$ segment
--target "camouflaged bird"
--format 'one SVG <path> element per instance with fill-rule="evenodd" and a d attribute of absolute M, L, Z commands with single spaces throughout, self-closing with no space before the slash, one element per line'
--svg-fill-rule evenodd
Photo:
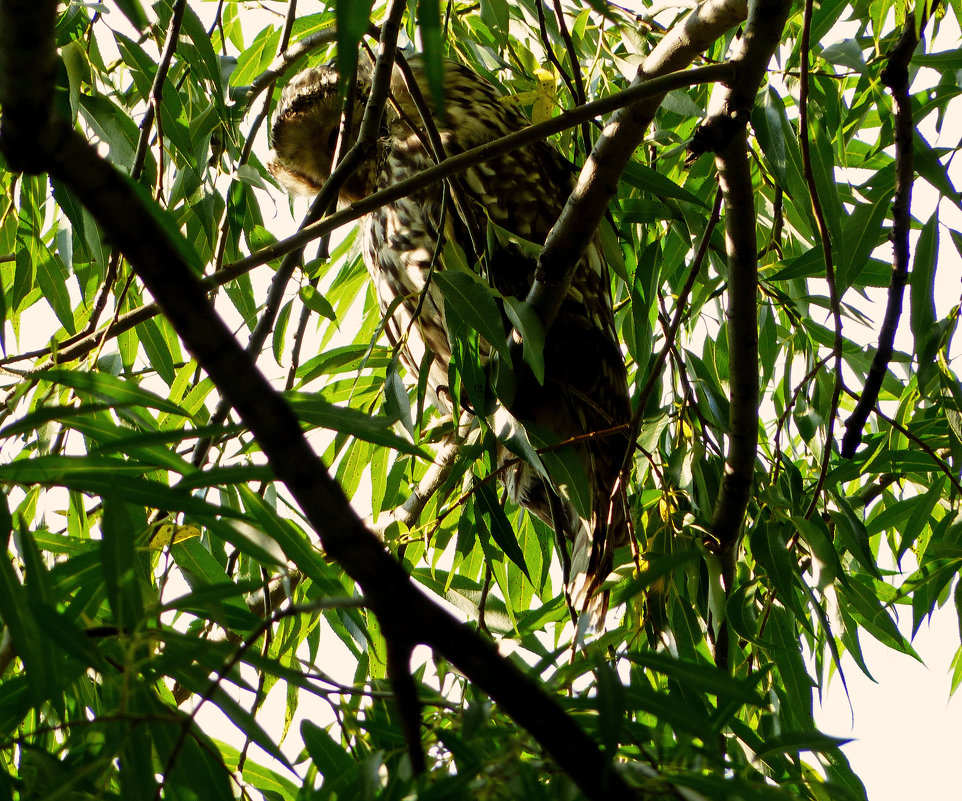
<path fill-rule="evenodd" d="M 569 603 L 590 628 L 600 628 L 607 608 L 607 593 L 598 590 L 612 568 L 614 547 L 628 540 L 624 492 L 614 491 L 627 444 L 625 433 L 592 438 L 583 436 L 627 423 L 630 416 L 626 371 L 614 324 L 609 277 L 599 241 L 595 240 L 580 261 L 562 307 L 544 345 L 544 383 L 520 378 L 510 411 L 531 430 L 545 431 L 554 442 L 583 437 L 575 446 L 590 485 L 590 514 L 580 515 L 571 501 L 560 501 L 532 466 L 522 463 L 510 467 L 503 479 L 511 497 L 573 543 L 569 578 L 566 574 Z M 430 396 L 442 412 L 451 411 L 447 386 L 451 354 L 443 298 L 436 285 L 424 291 L 439 238 L 456 243 L 465 254 L 472 254 L 471 224 L 490 242 L 478 269 L 501 295 L 524 299 L 533 281 L 537 261 L 530 248 L 484 235 L 489 220 L 522 240 L 542 245 L 574 185 L 572 167 L 549 145 L 541 141 L 468 169 L 458 180 L 459 213 L 444 210 L 440 182 L 379 208 L 360 219 L 363 259 L 375 283 L 382 311 L 395 310 L 385 328 L 392 343 L 403 342 L 402 358 L 415 376 L 427 350 L 434 356 L 427 381 Z M 331 65 L 307 69 L 295 76 L 283 90 L 272 131 L 274 157 L 268 169 L 291 193 L 316 194 L 329 176 L 341 116 L 337 70 Z M 344 184 L 338 199 L 342 206 L 406 179 L 434 164 L 419 115 L 399 70 L 395 70 L 375 154 Z M 526 127 L 525 117 L 505 104 L 492 85 L 462 65 L 445 62 L 444 115 L 434 119 L 448 157 Z M 370 89 L 371 66 L 359 68 L 357 106 L 352 115 L 355 136 Z M 411 59 L 411 68 L 424 97 L 430 96 L 420 59 Z M 422 293 L 423 303 L 412 326 Z"/>

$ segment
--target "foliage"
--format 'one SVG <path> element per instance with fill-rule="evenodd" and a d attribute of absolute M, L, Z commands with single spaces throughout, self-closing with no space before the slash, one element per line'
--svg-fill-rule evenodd
<path fill-rule="evenodd" d="M 175 3 L 67 4 L 58 14 L 57 108 L 153 200 L 156 218 L 181 235 L 191 263 L 212 279 L 219 311 L 243 334 L 270 335 L 259 365 L 275 378 L 334 476 L 420 587 L 447 602 L 541 682 L 641 791 L 661 779 L 708 797 L 865 798 L 836 741 L 816 731 L 812 701 L 848 652 L 867 675 L 859 639 L 871 635 L 899 652 L 914 653 L 895 622 L 897 607 L 911 607 L 913 628 L 950 600 L 962 610 L 962 519 L 959 515 L 962 391 L 948 358 L 958 310 L 943 308 L 935 290 L 937 266 L 962 240 L 940 214 L 960 202 L 946 169 L 955 149 L 932 146 L 959 94 L 960 45 L 937 36 L 959 4 L 932 16 L 912 64 L 915 170 L 940 200 L 927 223 L 919 215 L 910 290 L 911 349 L 896 351 L 860 451 L 843 460 L 833 442 L 861 392 L 875 349 L 865 343 L 862 297 L 889 282 L 889 213 L 896 185 L 895 122 L 879 72 L 913 8 L 904 2 L 821 3 L 811 22 L 807 170 L 798 133 L 802 12 L 795 8 L 751 116 L 750 139 L 759 260 L 758 371 L 762 391 L 753 487 L 731 586 L 724 586 L 711 515 L 724 482 L 730 407 L 726 236 L 708 225 L 717 182 L 711 154 L 686 162 L 688 143 L 709 107 L 710 85 L 670 92 L 625 172 L 602 232 L 613 269 L 613 294 L 636 405 L 653 369 L 629 490 L 636 543 L 620 555 L 607 631 L 585 644 L 575 640 L 564 601 L 551 531 L 499 497 L 493 426 L 476 423 L 443 483 L 411 525 L 392 517 L 425 474 L 453 425 L 431 408 L 390 345 L 351 230 L 308 260 L 278 304 L 266 291 L 282 260 L 277 251 L 254 269 L 230 269 L 280 238 L 288 204 L 264 168 L 267 145 L 258 109 L 276 103 L 279 85 L 260 95 L 248 89 L 286 46 L 280 9 L 252 2 L 187 4 L 160 94 L 153 91 Z M 9 556 L 1 564 L 0 798 L 231 798 L 476 797 L 570 798 L 580 792 L 538 740 L 443 659 L 417 651 L 413 671 L 424 708 L 421 733 L 430 771 L 414 776 L 387 672 L 387 646 L 379 623 L 339 564 L 328 559 L 246 428 L 218 410 L 217 390 L 146 297 L 142 286 L 91 214 L 62 182 L 3 169 L 0 239 L 4 388 L 0 521 Z M 564 5 L 571 50 L 554 15 L 533 2 L 421 3 L 404 18 L 407 41 L 422 36 L 435 69 L 440 54 L 472 65 L 538 122 L 578 103 L 570 55 L 577 54 L 588 101 L 625 88 L 641 60 L 682 17 L 641 18 L 600 2 Z M 364 35 L 369 3 L 340 3 L 294 19 L 290 41 L 321 40 L 296 66 L 333 59 L 335 26 L 343 42 Z M 469 331 L 501 330 L 501 312 L 485 286 L 448 279 L 444 298 Z M 825 216 L 844 324 L 838 374 L 826 266 L 808 179 Z M 577 165 L 586 158 L 582 129 L 574 126 L 552 140 Z M 585 479 L 549 450 L 541 457 L 576 497 Z M 705 62 L 725 60 L 736 30 L 704 52 Z M 682 320 L 663 367 L 657 358 L 675 314 Z M 700 268 L 688 298 L 679 297 L 693 264 Z M 707 234 L 707 259 L 698 265 L 693 252 Z"/>

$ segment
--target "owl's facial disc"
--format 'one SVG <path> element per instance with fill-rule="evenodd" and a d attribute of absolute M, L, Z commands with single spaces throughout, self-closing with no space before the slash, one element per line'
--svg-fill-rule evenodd
<path fill-rule="evenodd" d="M 337 141 L 340 110 L 337 93 L 337 74 L 331 67 L 321 67 L 306 70 L 298 74 L 285 88 L 282 94 L 271 136 L 275 158 L 267 165 L 271 172 L 291 193 L 313 195 L 319 191 L 329 176 L 333 151 Z"/>

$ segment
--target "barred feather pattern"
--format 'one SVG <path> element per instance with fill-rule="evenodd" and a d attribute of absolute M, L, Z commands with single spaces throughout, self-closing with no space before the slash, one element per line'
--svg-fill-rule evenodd
<path fill-rule="evenodd" d="M 561 441 L 582 437 L 575 446 L 590 484 L 591 512 L 585 517 L 568 501 L 552 502 L 552 491 L 532 467 L 523 463 L 509 467 L 503 479 L 510 496 L 572 542 L 568 600 L 589 627 L 600 628 L 607 608 L 607 594 L 599 588 L 612 569 L 613 549 L 627 540 L 627 515 L 622 492 L 614 491 L 628 441 L 625 434 L 585 437 L 626 423 L 630 416 L 626 371 L 615 328 L 607 266 L 597 237 L 581 260 L 544 348 L 545 378 L 542 386 L 529 376 L 519 384 L 512 410 L 516 417 Z M 376 209 L 361 220 L 363 258 L 374 282 L 382 310 L 394 309 L 385 330 L 393 343 L 403 342 L 402 358 L 415 376 L 427 353 L 434 354 L 427 382 L 431 398 L 442 412 L 451 410 L 447 387 L 451 353 L 442 297 L 436 286 L 429 286 L 416 320 L 415 315 L 439 240 L 449 239 L 470 255 L 472 247 L 466 222 L 456 213 L 442 214 L 442 186 L 437 184 Z M 468 169 L 459 182 L 474 221 L 483 231 L 489 220 L 518 237 L 542 246 L 573 186 L 572 167 L 550 146 L 542 141 Z M 340 117 L 336 71 L 332 65 L 305 70 L 291 80 L 282 95 L 272 132 L 274 155 L 268 169 L 291 192 L 315 194 L 328 178 Z M 417 111 L 398 70 L 392 80 L 392 104 L 387 107 L 376 152 L 341 189 L 339 201 L 343 205 L 408 178 L 432 164 Z M 445 62 L 444 117 L 435 120 L 448 156 L 500 138 L 528 124 L 519 111 L 506 106 L 492 85 L 466 67 Z M 524 299 L 533 282 L 536 258 L 510 242 L 486 253 L 486 275 L 501 295 Z M 416 81 L 428 97 L 427 83 L 419 59 L 410 60 Z M 359 105 L 368 93 L 370 69 L 359 72 Z M 356 125 L 364 105 L 353 114 Z"/>

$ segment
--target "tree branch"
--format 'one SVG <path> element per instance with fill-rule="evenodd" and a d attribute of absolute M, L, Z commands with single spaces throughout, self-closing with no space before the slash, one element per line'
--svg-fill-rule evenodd
<path fill-rule="evenodd" d="M 833 352 L 835 364 L 834 385 L 830 411 L 828 417 L 824 451 L 820 473 L 808 508 L 804 516 L 809 519 L 817 508 L 818 500 L 827 475 L 834 441 L 834 428 L 842 386 L 842 351 L 843 345 L 841 312 L 830 235 L 818 194 L 812 163 L 808 127 L 809 64 L 810 36 L 813 12 L 813 0 L 806 0 L 803 21 L 802 33 L 799 48 L 801 67 L 799 99 L 799 136 L 804 175 L 809 193 L 824 261 L 829 294 L 829 300 L 833 321 Z"/>
<path fill-rule="evenodd" d="M 565 297 L 576 267 L 587 248 L 617 189 L 619 178 L 654 116 L 666 91 L 654 92 L 618 111 L 608 123 L 581 171 L 578 181 L 554 227 L 549 234 L 540 255 L 533 285 L 526 299 L 539 315 L 546 331 L 550 328 Z M 685 67 L 720 36 L 746 18 L 747 0 L 705 0 L 678 25 L 673 28 L 645 60 L 628 91 L 653 87 L 657 79 Z"/>
<path fill-rule="evenodd" d="M 892 214 L 893 265 L 885 314 L 879 334 L 878 346 L 856 407 L 846 422 L 841 449 L 841 457 L 849 459 L 853 458 L 861 442 L 865 425 L 878 400 L 879 393 L 893 353 L 895 336 L 901 314 L 904 291 L 909 275 L 909 237 L 911 225 L 911 197 L 914 174 L 913 151 L 914 122 L 909 93 L 909 78 L 908 65 L 919 41 L 914 18 L 910 17 L 906 22 L 898 41 L 889 53 L 887 63 L 880 76 L 882 83 L 891 90 L 895 111 L 894 137 L 895 141 L 896 183 Z M 919 35 L 927 22 L 927 18 L 923 18 Z"/>
<path fill-rule="evenodd" d="M 759 380 L 758 369 L 756 216 L 747 138 L 747 123 L 765 71 L 780 40 L 791 6 L 790 0 L 774 0 L 763 4 L 755 4 L 733 61 L 736 66 L 736 78 L 724 98 L 720 112 L 706 122 L 704 128 L 717 134 L 710 137 L 725 203 L 726 238 L 728 254 L 728 306 L 727 310 L 730 383 L 729 446 L 724 479 L 712 514 L 711 529 L 719 544 L 725 588 L 731 590 L 740 532 L 751 493 L 757 449 Z"/>
<path fill-rule="evenodd" d="M 153 123 L 162 100 L 162 93 L 177 44 L 187 0 L 178 0 L 173 7 L 162 53 L 159 61 L 157 71 L 149 95 L 145 99 L 147 106 L 144 116 L 140 124 L 140 134 L 131 173 L 133 179 L 138 180 L 143 169 Z"/>
<path fill-rule="evenodd" d="M 285 484 L 319 536 L 323 547 L 361 587 L 387 636 L 396 642 L 425 643 L 454 665 L 533 735 L 590 799 L 630 799 L 634 793 L 593 741 L 532 678 L 498 655 L 496 647 L 426 597 L 357 517 L 339 485 L 333 480 L 307 442 L 289 406 L 255 366 L 214 311 L 204 287 L 184 257 L 184 243 L 174 243 L 139 190 L 97 154 L 96 150 L 64 121 L 50 118 L 53 82 L 45 84 L 49 94 L 25 97 L 4 78 L 0 83 L 0 102 L 5 110 L 0 133 L 0 147 L 12 163 L 52 174 L 68 185 L 112 239 L 161 306 L 181 338 L 252 431 L 280 481 Z M 26 74 L 53 67 L 55 0 L 0 0 L 0 43 L 31 42 L 32 48 L 18 48 Z M 21 100 L 38 116 L 25 115 Z M 669 786 L 657 790 L 663 798 Z"/>
<path fill-rule="evenodd" d="M 721 575 L 725 593 L 732 591 L 741 532 L 752 491 L 758 443 L 759 368 L 758 363 L 756 214 L 746 127 L 760 85 L 780 39 L 791 8 L 790 0 L 751 4 L 749 20 L 732 61 L 736 68 L 736 77 L 722 99 L 720 111 L 706 121 L 696 138 L 698 147 L 714 151 L 719 184 L 724 197 L 728 270 L 727 334 L 730 395 L 728 430 L 729 443 L 724 475 L 711 517 L 710 530 L 717 541 Z M 715 662 L 723 671 L 729 669 L 729 630 L 726 622 L 721 624 L 715 642 Z"/>

